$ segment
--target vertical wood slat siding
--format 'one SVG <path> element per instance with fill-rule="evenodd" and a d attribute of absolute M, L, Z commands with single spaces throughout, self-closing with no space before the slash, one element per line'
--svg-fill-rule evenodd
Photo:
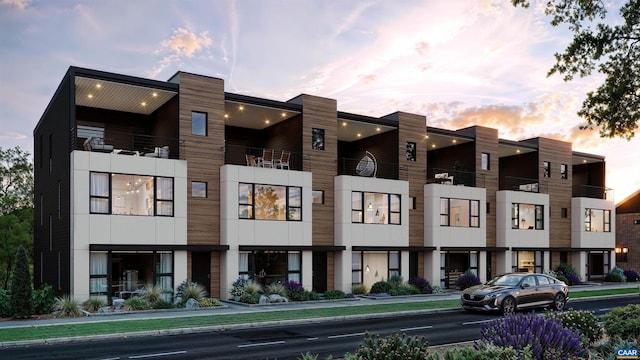
<path fill-rule="evenodd" d="M 407 113 L 398 113 L 399 132 L 398 133 L 398 150 L 399 180 L 409 181 L 409 196 L 415 197 L 415 209 L 409 209 L 409 246 L 424 246 L 425 242 L 424 235 L 424 185 L 426 181 L 427 161 L 426 157 L 427 151 L 426 138 L 426 117 Z M 406 142 L 414 142 L 416 145 L 416 162 L 406 160 Z"/>
<path fill-rule="evenodd" d="M 499 156 L 498 133 L 497 129 L 476 126 L 474 127 L 475 133 L 476 150 L 475 159 L 475 166 L 477 187 L 484 187 L 486 190 L 486 200 L 489 205 L 490 211 L 488 215 L 486 209 L 480 209 L 481 216 L 485 216 L 486 222 L 486 245 L 490 247 L 496 246 L 496 191 L 498 191 Z M 489 153 L 490 161 L 489 170 L 482 170 L 482 153 Z"/>
<path fill-rule="evenodd" d="M 539 180 L 543 186 L 546 185 L 549 196 L 549 224 L 547 225 L 549 230 L 549 244 L 551 248 L 556 247 L 571 247 L 571 217 L 561 218 L 561 208 L 567 208 L 569 213 L 571 208 L 572 188 L 572 156 L 571 143 L 557 140 L 542 138 L 538 138 L 539 150 Z M 544 177 L 543 161 L 549 161 L 551 164 L 551 175 L 548 179 Z M 568 173 L 567 179 L 561 179 L 560 168 L 560 164 L 566 164 Z"/>
<path fill-rule="evenodd" d="M 221 286 L 221 282 L 220 280 L 222 276 L 221 269 L 221 262 L 220 260 L 221 256 L 220 252 L 211 252 L 210 269 L 210 286 L 211 292 L 210 296 L 212 297 L 221 299 L 225 297 L 226 294 L 221 294 L 220 288 Z"/>
<path fill-rule="evenodd" d="M 180 100 L 179 123 L 180 139 L 185 141 L 184 152 L 180 157 L 187 160 L 187 204 L 188 208 L 187 229 L 187 243 L 193 245 L 215 245 L 220 244 L 220 169 L 224 161 L 222 149 L 224 145 L 224 84 L 222 80 L 213 78 L 185 73 L 180 73 Z M 208 120 L 208 136 L 191 135 L 191 111 L 206 112 Z M 203 199 L 192 199 L 190 189 L 192 181 L 204 181 L 209 184 L 207 198 Z"/>
<path fill-rule="evenodd" d="M 335 245 L 334 234 L 334 179 L 337 174 L 337 150 L 338 146 L 337 133 L 337 105 L 335 100 L 306 95 L 302 95 L 303 112 L 302 116 L 303 126 L 302 130 L 303 146 L 302 152 L 305 156 L 303 167 L 305 171 L 313 172 L 312 186 L 313 190 L 324 190 L 324 204 L 314 204 L 312 218 L 312 237 L 314 246 L 331 246 Z M 312 128 L 324 129 L 324 150 L 312 150 Z M 333 271 L 332 265 L 328 265 L 328 279 L 331 279 L 329 271 Z"/>

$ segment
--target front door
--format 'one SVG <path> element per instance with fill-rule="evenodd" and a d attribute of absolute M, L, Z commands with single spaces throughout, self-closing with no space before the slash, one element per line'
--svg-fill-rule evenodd
<path fill-rule="evenodd" d="M 204 287 L 208 294 L 210 294 L 210 276 L 211 260 L 211 256 L 209 252 L 192 252 L 192 281 L 204 286 Z"/>
<path fill-rule="evenodd" d="M 313 291 L 320 293 L 325 293 L 327 290 L 327 252 L 313 252 L 312 267 L 312 283 Z"/>
<path fill-rule="evenodd" d="M 594 278 L 602 278 L 604 275 L 604 258 L 603 253 L 589 253 L 589 273 L 588 275 L 589 279 Z"/>

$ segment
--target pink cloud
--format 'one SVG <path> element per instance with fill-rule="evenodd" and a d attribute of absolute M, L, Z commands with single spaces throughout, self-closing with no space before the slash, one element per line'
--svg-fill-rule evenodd
<path fill-rule="evenodd" d="M 30 4 L 31 0 L 1 0 L 0 4 L 5 5 L 12 6 L 22 10 L 26 9 Z"/>

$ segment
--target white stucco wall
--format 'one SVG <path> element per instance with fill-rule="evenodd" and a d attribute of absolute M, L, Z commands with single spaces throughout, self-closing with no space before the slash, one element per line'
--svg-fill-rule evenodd
<path fill-rule="evenodd" d="M 504 190 L 496 192 L 497 198 L 496 203 L 497 247 L 534 248 L 547 249 L 549 246 L 549 195 L 540 193 Z M 512 203 L 539 205 L 544 205 L 544 230 L 512 229 Z M 510 258 L 508 258 L 505 267 L 511 269 Z"/>
<path fill-rule="evenodd" d="M 613 249 L 615 246 L 615 204 L 610 200 L 590 198 L 572 198 L 571 212 L 572 216 L 571 223 L 571 239 L 573 248 L 608 248 Z M 585 209 L 611 210 L 610 227 L 610 232 L 587 232 L 585 226 Z"/>

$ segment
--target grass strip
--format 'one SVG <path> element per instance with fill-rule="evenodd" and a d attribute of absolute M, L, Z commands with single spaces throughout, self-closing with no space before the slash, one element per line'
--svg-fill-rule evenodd
<path fill-rule="evenodd" d="M 80 336 L 109 334 L 172 329 L 214 326 L 249 323 L 331 317 L 354 315 L 450 308 L 455 308 L 461 306 L 459 300 L 449 300 L 415 301 L 400 303 L 348 306 L 289 310 L 277 310 L 235 314 L 215 314 L 200 316 L 169 318 L 126 320 L 103 321 L 92 323 L 38 326 L 36 320 L 31 327 L 0 329 L 0 342 L 32 340 L 39 340 Z M 622 289 L 583 291 L 571 292 L 571 298 L 575 299 L 579 298 L 638 293 L 638 288 L 626 288 Z"/>

